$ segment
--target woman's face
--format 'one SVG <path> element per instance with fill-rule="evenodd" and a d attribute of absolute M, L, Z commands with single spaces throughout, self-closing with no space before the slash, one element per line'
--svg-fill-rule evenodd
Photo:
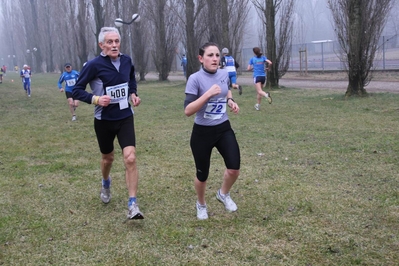
<path fill-rule="evenodd" d="M 216 72 L 219 66 L 220 60 L 220 52 L 217 46 L 209 46 L 204 49 L 204 55 L 202 56 L 200 55 L 198 56 L 199 60 L 205 69 L 210 72 Z"/>

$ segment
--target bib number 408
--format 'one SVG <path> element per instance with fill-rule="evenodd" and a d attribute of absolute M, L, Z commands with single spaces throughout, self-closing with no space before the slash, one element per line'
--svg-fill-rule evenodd
<path fill-rule="evenodd" d="M 126 91 L 123 87 L 122 89 L 118 89 L 114 90 L 111 91 L 111 98 L 115 98 L 113 99 L 124 97 L 126 96 Z"/>

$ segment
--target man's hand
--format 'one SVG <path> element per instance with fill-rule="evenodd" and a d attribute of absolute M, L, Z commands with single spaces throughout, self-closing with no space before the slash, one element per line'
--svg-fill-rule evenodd
<path fill-rule="evenodd" d="M 111 97 L 107 95 L 104 95 L 100 96 L 100 97 L 98 101 L 98 105 L 105 107 L 106 107 L 110 104 L 111 100 Z"/>
<path fill-rule="evenodd" d="M 138 106 L 141 102 L 141 99 L 137 96 L 135 95 L 137 94 L 132 93 L 131 96 L 131 100 L 134 107 Z"/>

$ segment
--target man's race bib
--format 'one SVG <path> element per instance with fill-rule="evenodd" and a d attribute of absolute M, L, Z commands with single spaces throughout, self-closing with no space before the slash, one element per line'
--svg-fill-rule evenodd
<path fill-rule="evenodd" d="M 76 83 L 76 79 L 70 79 L 65 81 L 68 87 L 69 86 L 70 87 L 75 85 Z"/>
<path fill-rule="evenodd" d="M 204 114 L 204 118 L 216 120 L 214 119 L 220 119 L 226 111 L 226 105 L 227 103 L 226 98 L 216 98 L 218 99 L 211 98 L 208 103 Z"/>
<path fill-rule="evenodd" d="M 124 83 L 118 85 L 106 87 L 106 94 L 111 97 L 111 101 L 110 104 L 116 104 L 118 103 L 120 107 L 120 110 L 127 108 L 128 108 L 128 83 Z"/>

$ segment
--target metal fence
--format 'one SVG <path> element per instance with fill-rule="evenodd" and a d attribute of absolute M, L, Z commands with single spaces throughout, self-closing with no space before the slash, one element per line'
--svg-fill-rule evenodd
<path fill-rule="evenodd" d="M 339 54 L 341 49 L 339 44 L 337 41 L 327 40 L 320 40 L 309 43 L 299 44 L 293 44 L 291 58 L 289 66 L 289 70 L 294 71 L 299 71 L 301 64 L 304 71 L 307 63 L 307 70 L 311 71 L 336 70 L 343 70 L 345 65 L 340 61 Z M 374 63 L 376 69 L 381 70 L 399 69 L 399 35 L 392 35 L 390 36 L 384 36 L 380 38 L 379 47 Z M 246 68 L 250 59 L 253 55 L 252 48 L 243 48 L 241 54 L 241 65 Z"/>

